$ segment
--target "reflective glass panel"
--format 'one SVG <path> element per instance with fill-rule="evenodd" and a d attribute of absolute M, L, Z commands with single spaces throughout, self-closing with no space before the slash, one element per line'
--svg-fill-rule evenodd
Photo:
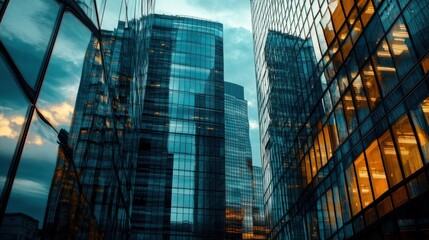
<path fill-rule="evenodd" d="M 2 87 L 0 87 L 0 167 L 0 194 L 1 194 L 15 150 L 16 145 L 20 135 L 22 127 L 25 122 L 26 113 L 28 108 L 28 104 L 21 92 L 2 57 L 0 55 L 0 68 Z"/>
<path fill-rule="evenodd" d="M 22 0 L 15 0 L 9 2 L 7 9 L 0 25 L 0 39 L 6 48 L 20 70 L 22 74 L 30 86 L 35 87 L 36 80 L 50 40 L 55 21 L 57 18 L 59 7 L 56 1 L 34 0 L 30 1 Z"/>
<path fill-rule="evenodd" d="M 350 90 L 346 90 L 348 91 L 344 94 L 343 101 L 344 108 L 346 121 L 347 121 L 348 131 L 350 134 L 358 125 L 358 123 L 355 108 Z"/>
<path fill-rule="evenodd" d="M 391 30 L 387 34 L 386 38 L 391 50 L 393 59 L 396 65 L 396 69 L 400 79 L 409 71 L 411 67 L 415 64 L 416 60 L 415 54 L 408 34 L 406 26 L 400 17 L 397 22 L 393 26 Z"/>
<path fill-rule="evenodd" d="M 375 139 L 365 151 L 369 170 L 372 184 L 374 191 L 374 197 L 377 198 L 383 194 L 388 189 L 388 185 L 386 176 L 380 152 L 377 141 Z"/>
<path fill-rule="evenodd" d="M 353 216 L 358 212 L 361 210 L 361 206 L 358 189 L 358 186 L 356 182 L 356 177 L 353 164 L 346 170 L 345 174 L 347 182 L 347 187 L 350 199 L 351 208 L 352 216 Z"/>
<path fill-rule="evenodd" d="M 419 140 L 422 152 L 425 159 L 426 163 L 429 162 L 429 124 L 428 126 L 429 120 L 429 99 L 425 99 L 418 107 L 411 112 L 412 120 L 414 125 L 416 129 L 417 136 Z"/>
<path fill-rule="evenodd" d="M 359 119 L 361 122 L 369 113 L 369 108 L 367 100 L 366 93 L 360 76 L 359 74 L 352 84 L 352 86 L 351 90 L 353 94 L 352 94 L 355 104 L 356 108 L 356 112 Z"/>
<path fill-rule="evenodd" d="M 373 59 L 374 66 L 376 71 L 382 92 L 385 96 L 395 87 L 398 82 L 398 79 L 396 74 L 396 70 L 392 60 L 390 51 L 387 43 L 384 39 L 380 45 Z"/>
<path fill-rule="evenodd" d="M 36 106 L 57 130 L 63 128 L 68 130 L 71 122 L 76 100 L 77 93 L 82 73 L 82 69 L 86 51 L 90 42 L 90 32 L 71 14 L 66 13 L 64 16 L 49 64 L 38 100 Z"/>
<path fill-rule="evenodd" d="M 369 106 L 373 109 L 379 103 L 381 98 L 378 86 L 372 66 L 370 61 L 368 61 L 366 65 L 364 67 L 362 73 L 361 71 L 362 78 L 366 92 L 367 92 L 369 100 Z"/>
<path fill-rule="evenodd" d="M 373 199 L 371 187 L 369 179 L 368 171 L 366 166 L 364 154 L 361 154 L 354 162 L 356 170 L 356 173 L 358 181 L 361 199 L 362 199 L 362 207 L 365 207 L 372 203 Z"/>
<path fill-rule="evenodd" d="M 40 120 L 35 113 L 28 133 L 16 176 L 13 184 L 11 193 L 5 213 L 13 213 L 18 212 L 23 213 L 32 217 L 39 221 L 39 229 L 43 225 L 44 215 L 46 207 L 48 195 L 56 163 L 58 150 L 58 145 L 56 141 L 56 135 L 54 131 Z"/>
<path fill-rule="evenodd" d="M 422 57 L 426 53 L 429 46 L 429 35 L 427 33 L 429 26 L 429 11 L 427 11 L 429 4 L 429 0 L 413 0 L 405 10 L 404 14 L 405 22 L 408 26 L 409 34 L 414 44 L 418 57 Z"/>
<path fill-rule="evenodd" d="M 407 116 L 405 116 L 399 120 L 394 124 L 393 124 L 392 128 L 394 135 L 395 141 L 399 149 L 400 157 L 402 164 L 405 176 L 407 177 L 419 169 L 423 166 L 420 154 L 415 136 Z"/>
<path fill-rule="evenodd" d="M 398 160 L 397 155 L 394 144 L 389 131 L 387 131 L 379 138 L 379 142 L 382 155 L 384 162 L 386 173 L 390 187 L 394 186 L 402 180 L 402 176 L 401 171 Z"/>

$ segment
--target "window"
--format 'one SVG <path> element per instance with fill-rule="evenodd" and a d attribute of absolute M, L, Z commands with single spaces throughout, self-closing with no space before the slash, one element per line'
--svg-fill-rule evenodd
<path fill-rule="evenodd" d="M 404 117 L 397 121 L 392 127 L 394 135 L 395 141 L 398 147 L 403 168 L 405 177 L 407 177 L 419 169 L 423 166 L 416 139 L 407 116 Z"/>
<path fill-rule="evenodd" d="M 369 179 L 368 171 L 366 166 L 364 154 L 362 153 L 354 162 L 356 170 L 356 173 L 358 181 L 361 199 L 362 199 L 362 207 L 365 207 L 372 203 L 373 199 L 372 192 Z"/>
<path fill-rule="evenodd" d="M 365 91 L 360 75 L 359 74 L 352 84 L 352 88 L 351 89 L 356 108 L 356 112 L 359 119 L 362 122 L 364 119 L 369 113 L 369 108 Z"/>
<path fill-rule="evenodd" d="M 386 96 L 396 85 L 398 83 L 398 79 L 396 73 L 396 69 L 393 63 L 391 55 L 388 44 L 384 39 L 379 46 L 376 52 L 375 56 L 373 56 L 373 62 L 377 75 L 383 95 Z"/>
<path fill-rule="evenodd" d="M 387 178 L 389 183 L 391 187 L 395 185 L 401 181 L 402 179 L 401 169 L 400 169 L 395 148 L 389 131 L 387 131 L 378 139 L 379 141 L 380 147 L 386 171 Z"/>
<path fill-rule="evenodd" d="M 353 164 L 345 171 L 347 183 L 347 187 L 350 198 L 351 210 L 353 216 L 358 213 L 361 209 L 361 205 L 359 195 L 357 182 L 356 184 L 356 177 Z"/>
<path fill-rule="evenodd" d="M 376 107 L 380 101 L 381 98 L 378 86 L 372 66 L 370 61 L 368 61 L 366 65 L 364 67 L 362 73 L 361 71 L 362 78 L 366 92 L 367 92 L 369 100 L 369 105 L 371 109 L 374 109 L 375 105 Z"/>
<path fill-rule="evenodd" d="M 429 161 L 429 124 L 428 126 L 429 120 L 429 98 L 427 98 L 415 109 L 411 111 L 411 117 L 416 130 L 417 135 L 421 148 L 424 158 L 427 164 Z"/>
<path fill-rule="evenodd" d="M 388 185 L 386 175 L 384 169 L 383 163 L 377 141 L 375 139 L 365 151 L 367 161 L 371 179 L 372 184 L 374 191 L 374 196 L 376 199 L 382 195 L 388 189 Z"/>

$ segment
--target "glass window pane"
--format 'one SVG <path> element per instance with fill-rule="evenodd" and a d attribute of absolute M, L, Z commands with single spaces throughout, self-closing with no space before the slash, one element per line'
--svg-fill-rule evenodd
<path fill-rule="evenodd" d="M 363 25 L 366 26 L 369 21 L 374 13 L 374 7 L 371 0 L 366 6 L 364 11 L 363 12 L 361 16 Z M 363 6 L 362 2 L 367 2 L 365 1 L 360 1 L 360 3 L 358 5 L 360 9 L 364 7 Z"/>
<path fill-rule="evenodd" d="M 429 46 L 429 34 L 426 33 L 429 32 L 429 11 L 426 10 L 429 8 L 429 0 L 413 0 L 405 10 L 404 14 L 405 20 L 408 27 L 409 33 L 416 49 L 418 57 L 422 57 L 426 53 Z"/>
<path fill-rule="evenodd" d="M 84 27 L 72 14 L 65 14 L 59 32 L 40 93 L 36 106 L 56 129 L 69 129 L 75 105 L 77 93 L 81 78 L 84 59 L 89 42 L 91 36 L 89 30 Z"/>
<path fill-rule="evenodd" d="M 328 156 L 328 158 L 329 160 L 332 156 L 333 151 L 331 145 L 331 141 L 332 141 L 330 137 L 329 132 L 328 125 L 325 125 L 323 128 L 324 135 L 326 144 L 326 148 Z"/>
<path fill-rule="evenodd" d="M 339 102 L 335 110 L 335 114 L 338 132 L 340 140 L 342 143 L 347 138 L 348 134 L 347 126 L 346 121 L 344 116 L 344 112 L 343 107 L 341 102 Z"/>
<path fill-rule="evenodd" d="M 393 59 L 396 65 L 397 73 L 398 71 L 399 78 L 401 78 L 409 71 L 411 67 L 415 64 L 416 60 L 415 54 L 408 34 L 407 28 L 400 17 L 388 33 L 386 37 L 391 50 Z"/>
<path fill-rule="evenodd" d="M 375 139 L 365 151 L 372 184 L 374 191 L 374 197 L 377 198 L 381 196 L 388 189 L 388 185 L 386 176 L 380 152 L 377 141 Z"/>
<path fill-rule="evenodd" d="M 355 108 L 350 90 L 346 90 L 348 91 L 344 94 L 343 101 L 344 108 L 346 121 L 347 121 L 348 131 L 350 134 L 358 125 L 358 123 Z"/>
<path fill-rule="evenodd" d="M 358 186 L 356 182 L 356 177 L 353 164 L 345 171 L 347 183 L 347 187 L 350 198 L 351 209 L 352 215 L 353 216 L 361 210 L 361 206 L 358 189 Z"/>
<path fill-rule="evenodd" d="M 6 210 L 6 213 L 11 213 L 18 212 L 23 213 L 32 217 L 39 221 L 39 229 L 42 226 L 50 187 L 57 158 L 58 148 L 55 132 L 40 120 L 35 113 L 28 133 L 18 169 Z"/>
<path fill-rule="evenodd" d="M 0 68 L 2 87 L 0 87 L 0 167 L 0 195 L 3 189 L 10 165 L 12 159 L 14 154 L 16 145 L 20 135 L 22 127 L 25 123 L 25 119 L 28 107 L 28 104 L 5 63 L 0 55 Z"/>
<path fill-rule="evenodd" d="M 9 2 L 4 16 L 0 25 L 0 39 L 3 43 L 23 75 L 30 86 L 35 86 L 36 80 L 50 39 L 54 24 L 58 14 L 59 6 L 56 1 L 34 0 L 30 1 L 24 0 L 15 0 Z"/>
<path fill-rule="evenodd" d="M 369 113 L 369 108 L 365 91 L 360 75 L 359 74 L 352 84 L 352 86 L 351 90 L 353 94 L 352 94 L 356 107 L 356 109 L 357 115 L 360 121 L 363 121 L 365 118 Z"/>
<path fill-rule="evenodd" d="M 429 98 L 423 101 L 418 107 L 411 112 L 411 115 L 413 123 L 416 129 L 417 134 L 426 164 L 427 163 L 429 162 Z"/>
<path fill-rule="evenodd" d="M 340 228 L 341 228 L 343 224 L 343 216 L 341 206 L 341 200 L 339 193 L 338 186 L 335 184 L 332 188 L 333 195 L 334 199 L 335 212 L 336 216 L 336 221 L 339 229 Z"/>
<path fill-rule="evenodd" d="M 379 139 L 378 138 L 380 146 L 382 155 L 384 162 L 385 167 L 388 180 L 391 188 L 402 180 L 402 176 L 398 160 L 397 155 L 393 142 L 392 138 L 389 131 L 386 131 Z"/>
<path fill-rule="evenodd" d="M 330 135 L 331 143 L 333 151 L 335 151 L 339 145 L 340 143 L 340 141 L 338 135 L 337 128 L 336 124 L 335 115 L 336 114 L 332 113 L 328 121 L 327 126 L 328 124 L 328 128 Z"/>
<path fill-rule="evenodd" d="M 399 120 L 394 124 L 393 124 L 392 128 L 394 135 L 395 141 L 399 149 L 400 157 L 402 164 L 405 176 L 406 177 L 413 173 L 419 169 L 423 166 L 420 154 L 415 136 L 410 124 L 408 117 L 404 116 L 403 118 Z"/>
<path fill-rule="evenodd" d="M 385 96 L 397 85 L 398 79 L 396 73 L 396 69 L 393 63 L 390 52 L 389 47 L 386 41 L 387 40 L 383 40 L 378 49 L 373 59 L 374 65 L 382 92 Z"/>
<path fill-rule="evenodd" d="M 344 175 L 342 172 L 338 179 L 338 186 L 340 198 L 341 200 L 340 199 L 342 209 L 343 221 L 346 222 L 350 219 L 350 212 L 348 196 L 347 191 L 347 185 L 345 181 Z"/>
<path fill-rule="evenodd" d="M 372 66 L 370 61 L 368 61 L 366 65 L 364 67 L 362 73 L 361 71 L 362 78 L 366 92 L 367 92 L 369 100 L 369 104 L 372 110 L 376 106 L 377 106 L 381 99 L 381 98 L 378 86 Z"/>
<path fill-rule="evenodd" d="M 365 207 L 372 203 L 373 199 L 372 192 L 369 179 L 368 171 L 366 166 L 364 154 L 362 153 L 354 162 L 359 186 L 360 194 L 362 201 L 362 207 Z"/>

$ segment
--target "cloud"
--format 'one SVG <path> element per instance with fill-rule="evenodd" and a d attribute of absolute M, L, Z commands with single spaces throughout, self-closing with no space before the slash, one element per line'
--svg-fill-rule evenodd
<path fill-rule="evenodd" d="M 28 179 L 19 178 L 15 178 L 13 185 L 13 189 L 14 193 L 25 195 L 32 197 L 42 197 L 47 195 L 49 191 L 48 187 L 45 184 L 41 183 Z M 0 183 L 5 182 L 5 178 L 4 177 L 0 177 Z"/>
<path fill-rule="evenodd" d="M 64 125 L 68 126 L 70 124 L 72 117 L 74 109 L 74 106 L 67 102 L 61 102 L 63 103 L 55 104 L 51 105 L 46 108 L 40 109 L 44 117 L 48 119 L 50 123 L 56 126 Z"/>
<path fill-rule="evenodd" d="M 259 126 L 257 121 L 253 119 L 249 119 L 249 126 L 251 130 L 255 129 L 259 129 Z"/>
<path fill-rule="evenodd" d="M 209 1 L 205 0 L 177 0 L 173 1 L 169 0 L 157 0 L 156 5 L 156 13 L 160 13 L 172 15 L 183 15 L 206 19 L 220 22 L 229 27 L 242 27 L 248 30 L 251 30 L 250 10 L 250 2 L 247 0 L 222 1 L 216 0 Z"/>
<path fill-rule="evenodd" d="M 21 127 L 25 120 L 24 116 L 17 115 L 7 116 L 3 115 L 5 114 L 0 113 L 0 137 L 5 137 L 13 139 L 17 139 L 20 133 Z"/>

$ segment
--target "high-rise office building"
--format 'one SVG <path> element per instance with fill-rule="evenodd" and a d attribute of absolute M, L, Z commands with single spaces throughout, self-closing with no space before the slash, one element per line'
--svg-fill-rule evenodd
<path fill-rule="evenodd" d="M 248 108 L 247 102 L 244 98 L 244 90 L 242 86 L 233 83 L 225 82 L 224 86 L 225 92 L 225 155 L 226 207 L 226 239 L 253 239 L 253 229 L 252 208 L 253 204 L 252 173 L 252 155 L 249 134 Z"/>
<path fill-rule="evenodd" d="M 252 17 L 262 145 L 265 207 L 270 230 L 269 239 L 319 239 L 338 238 L 375 239 L 428 238 L 429 207 L 425 203 L 428 199 L 428 165 L 429 117 L 427 109 L 429 93 L 428 83 L 429 59 L 428 55 L 429 45 L 429 0 L 391 0 L 273 1 L 251 0 Z M 283 90 L 290 86 L 294 91 Z"/>
<path fill-rule="evenodd" d="M 141 18 L 154 10 L 154 1 L 127 1 L 128 8 L 120 8 L 121 1 L 110 1 L 97 6 L 94 1 L 38 1 L 7 0 L 0 3 L 0 73 L 2 81 L 0 111 L 0 189 L 1 193 L 0 208 L 0 222 L 6 213 L 21 213 L 30 216 L 39 222 L 39 229 L 44 223 L 51 232 L 42 232 L 42 237 L 51 237 L 45 233 L 59 232 L 58 238 L 125 238 L 130 235 L 130 200 L 132 176 L 126 174 L 130 161 L 122 158 L 121 139 L 121 128 L 127 128 L 128 115 L 121 104 L 121 98 L 134 95 L 114 92 L 109 86 L 115 79 L 111 72 L 122 72 L 124 77 L 116 79 L 119 86 L 115 90 L 127 88 L 127 82 L 137 75 L 126 75 L 131 72 L 126 69 L 110 71 L 119 56 L 109 50 L 122 48 L 117 45 L 111 48 L 105 44 L 119 43 L 124 35 L 118 32 L 115 37 L 99 29 L 109 27 L 107 19 L 120 17 L 125 23 L 123 30 L 135 23 L 128 16 Z M 81 78 L 89 80 L 80 86 L 89 92 L 90 97 L 78 94 Z M 52 179 L 54 179 L 51 189 L 61 193 L 57 199 L 55 194 L 49 195 Z M 136 28 L 133 34 L 137 34 L 145 29 Z M 53 210 L 71 214 L 58 215 Z M 73 119 L 74 129 L 69 129 Z M 74 113 L 75 105 L 81 106 Z"/>
<path fill-rule="evenodd" d="M 143 110 L 142 114 L 135 116 L 138 125 L 138 154 L 132 211 L 132 239 L 142 239 L 182 238 L 189 239 L 217 239 L 224 238 L 225 232 L 225 168 L 223 64 L 223 27 L 220 23 L 178 16 L 154 15 L 149 16 L 151 24 L 147 73 L 144 94 L 138 102 Z"/>
<path fill-rule="evenodd" d="M 252 213 L 253 235 L 253 239 L 266 239 L 269 231 L 266 225 L 264 210 L 263 187 L 262 168 L 258 166 L 253 166 L 252 179 L 253 196 Z"/>

